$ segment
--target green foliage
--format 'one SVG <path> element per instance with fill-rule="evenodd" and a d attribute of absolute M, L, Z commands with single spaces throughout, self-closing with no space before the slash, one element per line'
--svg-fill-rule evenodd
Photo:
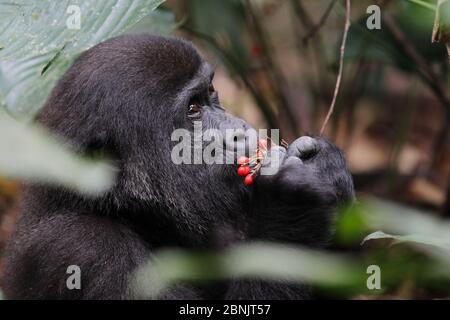
<path fill-rule="evenodd" d="M 1 18 L 0 23 L 0 86 L 0 98 L 10 113 L 17 117 L 27 119 L 33 117 L 42 105 L 55 83 L 80 53 L 106 39 L 120 34 L 150 14 L 164 0 L 140 0 L 134 1 L 116 0 L 96 1 L 92 0 L 84 1 L 48 1 L 15 0 L 0 3 Z M 156 31 L 169 30 L 173 25 L 166 14 L 151 14 L 154 22 L 147 23 L 148 31 Z M 69 5 L 78 5 L 81 13 L 81 30 L 69 29 L 66 24 L 70 14 L 66 12 Z"/>
<path fill-rule="evenodd" d="M 131 286 L 134 291 L 152 299 L 169 286 L 179 282 L 192 282 L 246 278 L 255 278 L 284 281 L 303 282 L 312 284 L 326 292 L 341 296 L 352 294 L 380 294 L 408 280 L 414 281 L 447 290 L 450 283 L 450 258 L 449 245 L 450 225 L 429 215 L 388 202 L 375 199 L 367 199 L 344 209 L 336 233 L 350 235 L 350 240 L 362 241 L 361 235 L 368 231 L 381 228 L 401 234 L 397 236 L 378 231 L 367 236 L 361 244 L 366 244 L 369 240 L 394 239 L 394 244 L 405 244 L 386 249 L 384 245 L 378 246 L 364 255 L 349 255 L 329 253 L 296 246 L 268 243 L 252 243 L 235 246 L 220 254 L 209 252 L 191 252 L 174 249 L 167 249 L 160 252 L 135 274 Z M 366 268 L 374 263 L 382 269 L 383 290 L 369 291 L 366 286 L 367 277 Z"/>
<path fill-rule="evenodd" d="M 341 208 L 338 220 L 336 224 L 336 230 L 335 237 L 337 242 L 341 244 L 352 244 L 359 243 L 364 236 L 370 229 L 363 214 L 364 207 L 357 203 L 353 205 Z"/>

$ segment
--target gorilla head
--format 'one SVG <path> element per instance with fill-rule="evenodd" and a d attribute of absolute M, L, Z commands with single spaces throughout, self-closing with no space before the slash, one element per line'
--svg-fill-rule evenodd
<path fill-rule="evenodd" d="M 211 212 L 216 213 L 214 219 L 225 219 L 227 214 L 242 214 L 240 193 L 234 191 L 242 189 L 231 166 L 186 165 L 175 165 L 171 159 L 172 142 L 171 133 L 181 127 L 193 132 L 193 121 L 201 121 L 204 127 L 217 129 L 234 128 L 247 129 L 245 122 L 226 113 L 219 103 L 218 95 L 212 84 L 213 71 L 209 64 L 202 59 L 191 45 L 179 40 L 146 35 L 129 35 L 111 39 L 94 47 L 81 55 L 60 81 L 40 115 L 42 123 L 75 144 L 80 151 L 96 152 L 104 150 L 115 158 L 121 174 L 113 191 L 101 200 L 103 207 L 107 201 L 113 206 L 107 209 L 111 212 L 117 211 L 114 207 L 144 209 L 150 214 L 161 213 L 177 220 L 176 224 L 180 229 L 187 228 L 190 235 L 202 235 L 211 221 Z"/>
<path fill-rule="evenodd" d="M 130 298 L 128 280 L 133 271 L 145 261 L 152 258 L 154 250 L 163 246 L 198 248 L 211 246 L 211 235 L 215 236 L 218 245 L 227 245 L 233 241 L 250 241 L 256 239 L 296 243 L 312 246 L 325 246 L 330 238 L 333 215 L 338 205 L 353 198 L 353 184 L 342 154 L 333 144 L 322 138 L 300 137 L 287 148 L 273 147 L 267 154 L 263 167 L 275 159 L 279 159 L 279 170 L 271 176 L 259 176 L 252 187 L 245 187 L 232 165 L 210 164 L 174 164 L 170 154 L 176 142 L 170 138 L 176 128 L 193 133 L 196 121 L 201 121 L 204 129 L 249 129 L 244 121 L 230 115 L 220 105 L 217 93 L 212 85 L 213 71 L 190 44 L 179 40 L 148 35 L 127 35 L 108 40 L 83 53 L 59 81 L 37 119 L 53 132 L 69 141 L 79 153 L 104 153 L 114 160 L 119 172 L 115 186 L 107 193 L 95 199 L 76 194 L 66 189 L 48 185 L 28 185 L 25 192 L 22 216 L 7 250 L 4 290 L 8 298 Z M 308 293 L 304 286 L 276 282 L 232 280 L 214 295 L 197 287 L 176 288 L 160 298 L 306 298 Z M 83 287 L 79 290 L 68 290 L 66 283 L 68 265 L 77 265 L 82 271 Z M 240 135 L 237 142 L 247 144 L 247 137 Z"/>

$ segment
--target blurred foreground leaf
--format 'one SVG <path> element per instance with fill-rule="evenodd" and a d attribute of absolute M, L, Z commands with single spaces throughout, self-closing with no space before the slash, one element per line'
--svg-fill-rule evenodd
<path fill-rule="evenodd" d="M 91 0 L 49 1 L 15 0 L 0 3 L 0 99 L 13 116 L 27 119 L 35 115 L 44 102 L 54 84 L 71 64 L 78 54 L 107 39 L 120 34 L 149 14 L 165 0 L 111 0 L 97 1 Z M 70 6 L 75 6 L 79 8 L 81 20 L 80 29 L 74 29 L 68 27 L 73 11 L 67 11 Z M 148 32 L 155 30 L 160 32 L 170 25 L 167 15 L 153 24 L 147 23 Z M 156 13 L 152 19 L 157 20 Z"/>
<path fill-rule="evenodd" d="M 55 184 L 60 184 L 86 194 L 97 194 L 105 191 L 112 186 L 116 171 L 111 165 L 105 162 L 84 159 L 72 152 L 59 140 L 49 135 L 43 128 L 33 125 L 20 123 L 0 111 L 0 174 L 8 178 Z"/>
<path fill-rule="evenodd" d="M 319 285 L 336 286 L 342 286 L 364 284 L 364 269 L 349 257 L 316 251 L 309 249 L 271 243 L 253 243 L 236 246 L 221 254 L 190 252 L 173 249 L 163 250 L 153 259 L 136 273 L 132 286 L 133 291 L 150 298 L 154 298 L 165 289 L 174 283 L 188 281 L 203 281 L 242 278 L 253 278 L 297 282 L 307 282 Z"/>

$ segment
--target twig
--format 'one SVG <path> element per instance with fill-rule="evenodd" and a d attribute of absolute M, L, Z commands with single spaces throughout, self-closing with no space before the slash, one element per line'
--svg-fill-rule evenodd
<path fill-rule="evenodd" d="M 351 24 L 350 19 L 351 5 L 350 0 L 346 0 L 346 11 L 345 24 L 342 42 L 340 49 L 340 54 L 339 69 L 334 92 L 333 99 L 326 117 L 324 121 L 320 131 L 320 135 L 322 135 L 329 120 L 334 110 L 335 105 L 341 82 L 342 78 L 344 58 L 345 52 L 346 43 L 349 29 Z"/>
<path fill-rule="evenodd" d="M 303 43 L 307 43 L 310 38 L 314 37 L 314 36 L 318 31 L 325 23 L 334 6 L 337 1 L 338 0 L 331 0 L 326 10 L 322 16 L 319 22 L 311 28 L 307 34 L 302 38 Z"/>

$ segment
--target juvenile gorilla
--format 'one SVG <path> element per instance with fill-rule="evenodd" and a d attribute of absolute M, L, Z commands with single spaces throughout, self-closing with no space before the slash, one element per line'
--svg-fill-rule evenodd
<path fill-rule="evenodd" d="M 241 241 L 263 240 L 319 247 L 326 246 L 330 239 L 332 223 L 337 206 L 354 198 L 353 184 L 342 154 L 333 144 L 322 138 L 302 137 L 293 142 L 287 150 L 278 146 L 268 155 L 282 160 L 277 175 L 258 177 L 252 187 L 244 187 L 234 165 L 174 165 L 171 160 L 171 134 L 177 127 L 193 131 L 193 121 L 202 121 L 204 127 L 222 130 L 233 128 L 250 128 L 245 122 L 227 113 L 220 105 L 217 94 L 211 83 L 213 76 L 212 70 L 191 45 L 178 39 L 144 35 L 128 35 L 111 39 L 83 53 L 57 84 L 37 120 L 69 141 L 79 153 L 103 152 L 113 157 L 120 172 L 116 184 L 108 193 L 96 198 L 89 198 L 53 185 L 28 185 L 25 191 L 22 217 L 7 249 L 4 291 L 8 299 L 120 299 L 139 298 L 129 287 L 129 279 L 137 267 L 150 260 L 157 249 L 168 246 L 190 249 L 217 248 Z M 306 286 L 296 284 L 250 280 L 237 280 L 222 284 L 213 290 L 199 286 L 176 286 L 158 297 L 164 299 L 300 299 L 310 297 Z M 78 265 L 82 273 L 82 290 L 68 290 L 66 286 L 68 265 Z"/>

